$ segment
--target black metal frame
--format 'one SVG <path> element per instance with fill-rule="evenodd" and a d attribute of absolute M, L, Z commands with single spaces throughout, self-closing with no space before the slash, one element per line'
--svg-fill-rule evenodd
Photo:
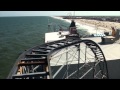
<path fill-rule="evenodd" d="M 102 57 L 106 71 L 106 75 L 107 79 L 109 78 L 107 66 L 107 63 L 104 55 L 101 49 L 98 44 L 97 45 L 94 41 L 90 40 L 82 40 L 74 38 L 69 38 L 67 39 L 60 40 L 52 42 L 51 42 L 36 46 L 26 51 L 22 54 L 20 55 L 15 64 L 8 77 L 7 77 L 8 79 L 12 78 L 16 79 L 14 78 L 19 78 L 19 77 L 20 76 L 20 78 L 23 78 L 24 78 L 31 75 L 31 74 L 27 75 L 23 74 L 23 75 L 23 77 L 22 76 L 22 75 L 17 75 L 16 74 L 16 73 L 18 69 L 19 68 L 15 65 L 23 59 L 26 58 L 38 58 L 38 59 L 42 57 L 45 58 L 42 60 L 47 60 L 46 66 L 47 66 L 49 74 L 44 74 L 47 75 L 46 78 L 47 79 L 48 79 L 47 77 L 48 75 L 50 79 L 53 79 L 52 75 L 51 70 L 50 64 L 51 56 L 53 53 L 58 51 L 64 48 L 71 47 L 69 46 L 74 46 L 83 42 L 84 43 L 90 48 L 95 55 L 96 58 L 101 59 L 101 57 Z M 46 52 L 45 54 L 41 52 L 40 54 L 32 54 L 32 49 L 33 51 L 39 49 L 40 47 L 44 47 L 43 51 L 44 50 L 50 50 L 50 52 Z M 55 44 L 59 46 L 58 47 L 54 47 L 53 49 L 51 46 L 51 49 L 46 47 L 50 46 L 54 44 Z M 96 49 L 99 51 L 99 55 L 95 52 L 97 52 Z M 65 45 L 59 45 L 57 44 L 62 43 Z M 33 73 L 32 73 L 32 76 L 34 76 Z M 38 73 L 37 71 L 35 74 L 35 76 L 37 72 Z M 72 43 L 67 43 L 70 42 Z M 27 57 L 30 56 L 32 57 Z M 42 65 L 41 63 L 40 65 Z M 40 73 L 39 75 L 41 75 Z M 37 57 L 34 57 L 35 56 Z M 38 74 L 37 75 L 38 77 Z"/>

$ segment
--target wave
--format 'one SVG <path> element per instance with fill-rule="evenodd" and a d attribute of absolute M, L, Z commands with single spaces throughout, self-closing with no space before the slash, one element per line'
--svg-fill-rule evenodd
<path fill-rule="evenodd" d="M 99 34 L 103 34 L 104 32 L 104 30 L 100 29 L 98 29 L 94 26 L 84 25 L 76 21 L 76 25 L 78 29 L 83 29 L 87 31 L 88 33 L 93 34 L 97 34 L 95 33 Z M 69 23 L 71 23 L 71 20 L 65 19 L 64 19 L 61 17 L 50 16 L 53 18 L 65 21 Z"/>

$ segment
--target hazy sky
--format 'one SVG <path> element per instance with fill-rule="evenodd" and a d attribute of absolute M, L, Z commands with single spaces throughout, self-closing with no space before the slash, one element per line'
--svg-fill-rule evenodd
<path fill-rule="evenodd" d="M 0 16 L 57 16 L 64 15 L 62 16 L 69 15 L 74 15 L 74 11 L 0 11 Z M 82 16 L 94 16 L 92 15 L 97 16 L 120 16 L 120 11 L 75 11 L 75 15 Z"/>

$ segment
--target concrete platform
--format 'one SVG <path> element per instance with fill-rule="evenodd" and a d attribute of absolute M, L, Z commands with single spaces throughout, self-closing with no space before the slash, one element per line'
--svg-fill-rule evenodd
<path fill-rule="evenodd" d="M 53 32 L 45 33 L 45 43 L 54 41 L 59 40 L 65 39 L 66 37 L 64 36 L 69 34 L 69 31 L 60 31 L 58 32 Z"/>

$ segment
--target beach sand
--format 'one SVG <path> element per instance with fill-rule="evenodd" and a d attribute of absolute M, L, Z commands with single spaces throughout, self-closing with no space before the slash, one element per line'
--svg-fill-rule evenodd
<path fill-rule="evenodd" d="M 100 32 L 99 31 L 101 32 L 99 33 L 110 32 L 110 36 L 112 32 L 112 28 L 113 26 L 115 30 L 120 29 L 120 23 L 116 22 L 102 21 L 95 20 L 83 19 L 74 19 L 74 20 L 76 23 L 76 25 L 87 30 L 89 33 L 96 33 L 96 31 Z M 63 17 L 61 17 L 55 16 L 57 17 L 52 17 L 54 18 L 63 20 L 69 22 L 70 24 L 72 19 L 63 19 Z"/>
<path fill-rule="evenodd" d="M 105 31 L 107 31 L 111 30 L 111 27 L 114 27 L 115 29 L 120 28 L 120 23 L 115 22 L 101 21 L 95 20 L 81 19 L 75 19 L 76 22 L 79 23 L 87 25 L 96 27 L 105 29 Z"/>

